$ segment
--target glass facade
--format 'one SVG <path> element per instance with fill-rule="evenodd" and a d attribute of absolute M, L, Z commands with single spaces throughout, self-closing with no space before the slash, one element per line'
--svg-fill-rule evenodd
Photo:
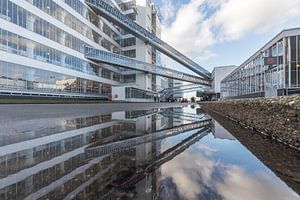
<path fill-rule="evenodd" d="M 8 30 L 13 30 L 0 25 L 0 51 L 4 51 L 10 53 L 55 65 L 77 71 L 90 75 L 95 76 L 94 81 L 98 77 L 122 83 L 124 82 L 124 76 L 120 73 L 107 69 L 100 64 L 95 64 L 86 60 L 73 55 L 71 51 L 63 51 L 58 47 L 52 48 L 56 43 L 79 52 L 84 56 L 84 47 L 91 41 L 109 51 L 120 54 L 124 54 L 121 49 L 124 45 L 128 46 L 135 45 L 135 39 L 127 39 L 125 43 L 120 37 L 120 33 L 117 28 L 111 28 L 112 25 L 107 24 L 79 0 L 64 0 L 66 6 L 70 7 L 69 11 L 52 0 L 27 0 L 19 4 L 16 4 L 9 0 L 0 0 L 0 19 L 8 22 L 33 32 L 54 42 L 51 47 L 42 42 L 33 35 L 32 38 L 24 37 L 21 32 L 13 32 Z M 35 92 L 67 94 L 98 95 L 99 97 L 104 95 L 111 96 L 111 85 L 104 82 L 98 82 L 72 76 L 65 74 L 49 72 L 44 70 L 38 70 L 39 66 L 26 66 L 14 64 L 13 61 L 8 63 L 0 60 L 1 66 L 1 90 Z M 41 16 L 33 10 L 28 10 L 28 3 L 50 16 L 49 19 Z M 60 26 L 56 26 L 57 20 L 81 35 L 72 35 L 70 31 Z M 80 19 L 71 14 L 71 9 L 83 17 Z M 86 24 L 84 20 L 89 21 Z"/>
<path fill-rule="evenodd" d="M 111 74 L 115 75 L 117 81 L 122 81 L 122 75 L 100 67 L 99 65 L 96 65 L 76 57 L 65 53 L 61 51 L 54 49 L 40 43 L 33 41 L 21 36 L 5 30 L 0 28 L 0 50 L 19 55 L 45 62 L 64 67 L 70 69 L 82 72 L 99 77 L 108 79 L 112 79 Z"/>
<path fill-rule="evenodd" d="M 1 18 L 5 19 L 11 22 L 36 33 L 74 49 L 83 52 L 83 46 L 87 44 L 79 39 L 67 33 L 61 29 L 53 25 L 49 22 L 35 15 L 21 7 L 13 3 L 9 0 L 1 0 L 0 3 L 1 7 L 0 12 Z M 37 0 L 29 1 L 35 6 L 66 25 L 81 34 L 85 37 L 98 44 L 110 51 L 114 49 L 116 53 L 121 53 L 120 47 L 115 45 L 117 41 L 113 44 L 90 27 L 83 23 L 75 17 L 70 14 L 70 13 L 63 9 L 51 0 L 43 1 Z M 100 20 L 94 16 L 89 18 L 94 22 L 98 21 L 97 27 L 104 32 L 110 37 L 114 35 L 111 29 L 107 25 L 103 25 L 100 28 Z M 113 40 L 113 37 L 110 39 Z"/>
<path fill-rule="evenodd" d="M 110 51 L 115 47 L 114 44 L 101 36 L 95 29 L 93 29 L 72 15 L 67 11 L 61 7 L 52 0 L 26 0 L 31 3 L 38 8 L 42 10 L 51 16 L 62 22 L 69 27 L 80 33 L 87 38 L 95 42 Z M 106 25 L 101 22 L 98 16 L 93 13 L 83 4 L 79 1 L 69 1 L 65 0 L 66 3 L 89 21 L 99 29 L 104 32 L 109 36 L 116 34 Z M 81 8 L 78 8 L 80 4 Z"/>
<path fill-rule="evenodd" d="M 300 47 L 299 43 L 300 39 L 300 35 L 296 36 L 293 36 L 289 38 L 290 52 L 291 53 L 286 55 L 288 56 L 289 54 L 290 58 L 289 61 L 287 64 L 290 69 L 290 71 L 289 76 L 290 74 L 288 86 L 292 88 L 299 87 L 300 87 L 300 54 L 299 56 Z"/>
<path fill-rule="evenodd" d="M 55 94 L 71 94 L 94 95 L 101 95 L 106 96 L 111 93 L 111 87 L 110 85 L 97 82 L 80 78 L 38 69 L 15 64 L 2 61 L 0 61 L 0 90 L 18 91 L 27 92 L 33 92 Z"/>
<path fill-rule="evenodd" d="M 221 82 L 221 94 L 222 98 L 256 97 L 262 97 L 260 96 L 270 97 L 284 95 L 288 95 L 291 88 L 300 88 L 300 82 L 299 47 L 300 31 L 298 28 L 299 35 L 278 38 L 277 40 L 269 43 L 261 50 L 255 54 Z"/>
<path fill-rule="evenodd" d="M 153 93 L 151 92 L 149 92 L 135 88 L 130 87 L 126 87 L 125 90 L 125 98 L 128 99 L 153 99 L 154 97 Z"/>
<path fill-rule="evenodd" d="M 17 94 L 24 95 L 49 94 L 55 94 L 64 95 L 72 97 L 86 97 L 95 96 L 102 98 L 105 96 L 110 99 L 113 85 L 120 85 L 123 83 L 134 83 L 141 80 L 136 78 L 136 71 L 131 70 L 121 65 L 104 62 L 100 62 L 86 57 L 85 51 L 85 47 L 91 47 L 113 53 L 117 55 L 122 55 L 124 63 L 128 57 L 135 58 L 137 55 L 136 50 L 138 45 L 136 37 L 131 35 L 120 27 L 99 16 L 91 6 L 86 2 L 79 0 L 29 0 L 17 2 L 10 0 L 0 0 L 0 22 L 0 45 L 1 81 L 0 85 L 2 94 Z M 138 14 L 135 7 L 136 1 L 123 2 L 121 1 L 113 2 L 109 0 L 106 3 L 118 10 L 131 20 L 135 20 Z M 142 93 L 146 95 L 145 88 L 141 88 Z M 57 69 L 61 66 L 61 70 L 54 71 L 51 67 Z M 26 63 L 21 61 L 26 57 Z M 12 58 L 7 60 L 8 55 Z M 33 61 L 30 65 L 30 58 Z M 155 37 L 155 33 L 151 34 Z"/>

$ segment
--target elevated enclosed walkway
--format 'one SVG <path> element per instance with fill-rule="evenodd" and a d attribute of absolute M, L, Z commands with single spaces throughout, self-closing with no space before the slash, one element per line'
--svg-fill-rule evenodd
<path fill-rule="evenodd" d="M 114 8 L 102 0 L 84 0 L 95 12 L 118 26 L 122 28 L 143 41 L 148 44 L 154 47 L 158 50 L 176 61 L 194 72 L 206 79 L 211 79 L 211 74 L 205 69 L 169 45 L 141 26 L 136 23 L 128 17 L 122 14 L 119 10 Z"/>
<path fill-rule="evenodd" d="M 162 165 L 167 162 L 171 160 L 183 152 L 191 146 L 209 134 L 210 130 L 210 128 L 202 128 L 202 129 L 197 132 L 197 133 L 193 134 L 187 138 L 186 138 L 176 145 L 163 152 L 155 158 L 149 162 L 150 163 L 146 165 L 141 168 L 135 173 L 131 176 L 126 179 L 118 181 L 120 182 L 112 185 L 115 187 L 126 189 L 131 187 L 143 179 L 150 173 L 151 173 L 157 169 Z"/>
<path fill-rule="evenodd" d="M 124 56 L 117 54 L 112 53 L 105 51 L 86 46 L 85 49 L 85 56 L 86 58 L 94 61 L 94 62 L 98 62 L 105 63 L 131 69 L 153 74 L 165 77 L 179 80 L 197 84 L 207 86 L 211 86 L 211 81 L 205 78 L 198 77 L 167 68 L 157 65 L 155 65 L 144 62 Z"/>
<path fill-rule="evenodd" d="M 172 136 L 174 136 L 187 131 L 198 129 L 209 126 L 211 121 L 211 119 L 203 119 L 200 121 L 172 128 L 167 130 L 163 130 L 155 133 L 149 134 L 142 136 L 125 140 L 98 146 L 92 146 L 88 148 L 85 149 L 85 156 L 88 158 L 92 158 L 104 156 L 104 155 L 116 152 L 124 151 L 131 148 L 141 144 L 147 143 L 152 141 L 157 140 L 163 139 Z"/>
<path fill-rule="evenodd" d="M 199 91 L 203 91 L 203 92 L 207 90 L 207 87 L 203 87 L 203 85 L 193 84 L 187 84 L 189 85 L 184 85 L 176 87 L 167 88 L 161 91 L 160 92 L 161 95 L 172 94 L 172 93 L 183 92 Z"/>

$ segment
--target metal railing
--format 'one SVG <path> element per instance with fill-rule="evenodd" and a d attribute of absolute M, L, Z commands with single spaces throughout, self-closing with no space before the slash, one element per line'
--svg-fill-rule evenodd
<path fill-rule="evenodd" d="M 115 65 L 120 66 L 125 68 L 129 68 L 135 70 L 147 72 L 153 74 L 154 74 L 165 77 L 184 81 L 192 83 L 196 83 L 196 84 L 209 86 L 211 85 L 211 81 L 203 78 L 191 75 L 184 73 L 171 69 L 156 65 L 151 64 L 134 59 L 121 55 L 97 49 L 87 46 L 85 46 L 85 57 L 92 60 L 96 61 Z"/>
<path fill-rule="evenodd" d="M 108 20 L 114 23 L 125 30 L 129 32 L 150 45 L 154 47 L 158 50 L 186 67 L 201 76 L 207 79 L 211 79 L 211 74 L 205 69 L 169 45 L 141 26 L 136 23 L 128 17 L 122 14 L 119 10 L 114 8 L 102 0 L 85 0 L 86 3 L 98 14 L 102 16 Z"/>

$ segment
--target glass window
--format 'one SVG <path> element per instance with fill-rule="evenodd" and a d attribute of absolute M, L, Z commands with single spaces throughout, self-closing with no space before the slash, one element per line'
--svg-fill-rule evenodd
<path fill-rule="evenodd" d="M 291 58 L 291 87 L 297 87 L 298 85 L 298 74 L 299 68 L 297 66 L 297 38 L 296 36 L 292 36 L 291 38 L 290 36 L 290 42 L 291 48 L 290 46 L 291 52 L 290 51 Z"/>
<path fill-rule="evenodd" d="M 278 54 L 281 55 L 283 54 L 283 41 L 280 41 L 278 44 Z"/>
<path fill-rule="evenodd" d="M 130 98 L 130 88 L 125 88 L 125 94 L 126 94 L 125 98 Z"/>
<path fill-rule="evenodd" d="M 300 37 L 298 34 L 297 39 L 297 49 L 296 47 L 297 55 L 297 60 L 296 64 L 297 72 L 297 87 L 300 87 Z"/>
<path fill-rule="evenodd" d="M 1 0 L 0 3 L 0 13 L 2 18 L 6 18 L 3 16 L 7 16 L 8 4 L 7 0 Z"/>
<path fill-rule="evenodd" d="M 8 34 L 6 30 L 0 29 L 0 49 L 5 50 L 7 50 L 7 45 L 8 37 L 7 33 Z"/>
<path fill-rule="evenodd" d="M 289 62 L 290 61 L 289 58 L 289 47 L 288 43 L 289 44 L 288 42 L 289 38 L 285 38 L 285 42 L 284 46 L 285 50 L 285 81 L 286 87 L 289 87 Z"/>
<path fill-rule="evenodd" d="M 291 64 L 291 85 L 292 87 L 296 87 L 297 85 L 297 75 L 296 64 L 297 63 L 293 62 Z"/>
<path fill-rule="evenodd" d="M 18 13 L 17 9 L 17 5 L 16 4 L 12 4 L 12 7 L 11 20 L 13 23 L 18 24 L 18 20 L 17 13 Z"/>
<path fill-rule="evenodd" d="M 0 88 L 8 89 L 29 90 L 39 91 L 46 92 L 63 92 L 72 93 L 95 94 L 95 95 L 100 94 L 101 88 L 101 83 L 89 80 L 82 79 L 64 75 L 57 73 L 32 68 L 5 62 L 1 61 L 0 64 Z M 106 85 L 104 89 L 106 94 L 111 94 L 111 86 Z"/>
<path fill-rule="evenodd" d="M 291 62 L 297 61 L 296 60 L 296 48 L 297 50 L 296 45 L 296 36 L 291 36 L 293 37 L 290 37 L 291 53 Z"/>

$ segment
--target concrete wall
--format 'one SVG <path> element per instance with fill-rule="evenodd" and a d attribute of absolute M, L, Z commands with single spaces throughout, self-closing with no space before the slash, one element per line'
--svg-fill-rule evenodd
<path fill-rule="evenodd" d="M 145 90 L 151 90 L 152 88 L 152 76 L 151 74 L 147 74 L 142 72 L 141 73 L 137 73 L 136 76 L 136 84 L 138 88 Z"/>
<path fill-rule="evenodd" d="M 137 23 L 147 30 L 151 32 L 152 32 L 152 5 L 150 0 L 136 0 L 136 7 L 137 11 L 136 22 Z M 135 45 L 136 53 L 136 59 L 139 60 L 149 63 L 152 63 L 152 48 L 140 39 L 136 39 L 136 47 Z M 137 73 L 136 83 L 138 87 L 144 90 L 152 90 L 152 76 L 144 73 Z M 157 20 L 156 28 L 158 29 L 159 33 L 157 36 L 160 37 L 160 25 L 159 20 Z"/>
<path fill-rule="evenodd" d="M 112 100 L 115 101 L 124 101 L 126 100 L 125 95 L 125 87 L 112 87 Z"/>
<path fill-rule="evenodd" d="M 130 98 L 126 98 L 126 87 L 124 86 L 115 86 L 117 87 L 112 87 L 112 101 L 118 101 L 135 102 L 154 102 L 154 99 L 146 99 Z"/>
<path fill-rule="evenodd" d="M 149 0 L 137 0 L 136 3 L 137 13 L 138 13 L 136 17 L 136 23 L 137 23 L 147 30 L 151 32 L 152 22 L 152 11 L 151 6 Z M 139 39 L 137 39 L 136 42 L 136 59 L 146 62 L 151 63 L 151 48 L 142 41 Z"/>
<path fill-rule="evenodd" d="M 220 93 L 221 89 L 221 81 L 227 76 L 235 69 L 238 67 L 236 66 L 218 66 L 220 67 L 215 67 L 212 73 L 213 80 L 212 84 L 212 88 L 215 94 L 216 93 Z"/>
<path fill-rule="evenodd" d="M 300 149 L 300 96 L 293 96 L 295 97 L 290 97 L 267 99 L 232 100 L 215 102 L 208 102 L 200 103 L 203 109 L 209 112 L 213 111 L 218 113 L 231 119 L 237 121 L 244 126 L 253 129 L 278 141 L 293 147 Z"/>

